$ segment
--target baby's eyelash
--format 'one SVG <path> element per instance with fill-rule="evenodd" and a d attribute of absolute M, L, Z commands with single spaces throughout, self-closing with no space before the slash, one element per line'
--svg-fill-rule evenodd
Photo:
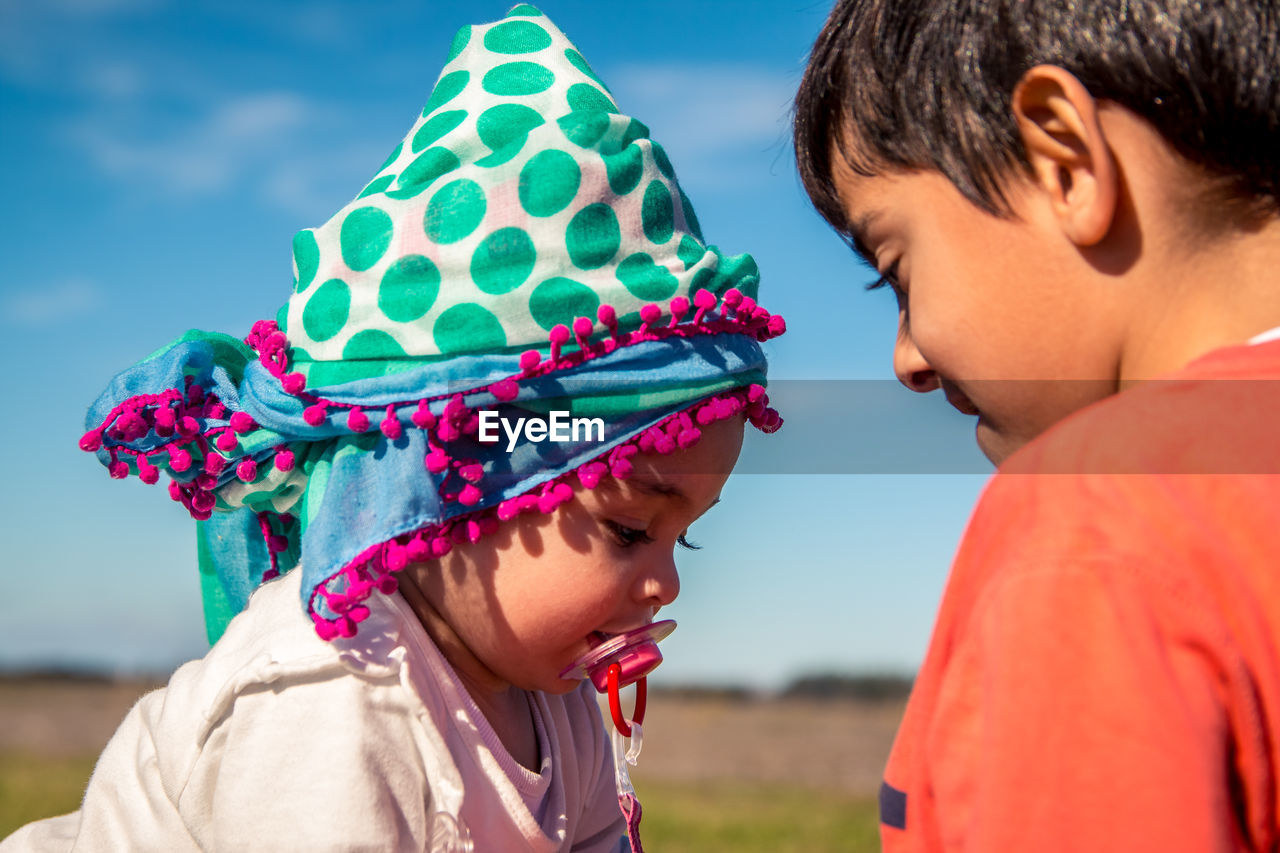
<path fill-rule="evenodd" d="M 678 545 L 689 550 L 700 550 L 702 546 L 687 539 L 686 534 L 681 534 L 677 540 Z"/>
<path fill-rule="evenodd" d="M 630 527 L 611 520 L 605 520 L 605 525 L 609 529 L 618 545 L 624 548 L 639 544 L 647 544 L 653 541 L 652 537 L 646 531 Z"/>

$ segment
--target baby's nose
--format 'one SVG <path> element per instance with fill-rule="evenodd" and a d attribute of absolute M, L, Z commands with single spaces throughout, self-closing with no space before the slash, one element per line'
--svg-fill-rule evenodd
<path fill-rule="evenodd" d="M 637 576 L 634 594 L 636 600 L 645 603 L 654 608 L 654 613 L 658 608 L 671 604 L 680 592 L 680 582 L 674 559 L 664 561 L 660 561 L 648 567 Z"/>

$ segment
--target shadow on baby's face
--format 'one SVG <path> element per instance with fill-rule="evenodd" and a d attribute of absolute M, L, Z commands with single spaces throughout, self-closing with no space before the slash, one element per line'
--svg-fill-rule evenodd
<path fill-rule="evenodd" d="M 434 614 L 422 622 L 460 675 L 498 687 L 511 685 L 562 694 L 578 685 L 558 675 L 593 645 L 594 635 L 618 633 L 652 621 L 659 609 L 675 600 L 680 586 L 673 553 L 695 520 L 715 504 L 740 451 L 745 421 L 736 417 L 704 427 L 699 443 L 669 455 L 641 454 L 632 458 L 633 474 L 624 480 L 605 476 L 593 490 L 577 485 L 574 497 L 550 514 L 528 513 L 506 522 L 482 541 L 460 545 L 439 561 L 412 565 L 408 571 Z"/>

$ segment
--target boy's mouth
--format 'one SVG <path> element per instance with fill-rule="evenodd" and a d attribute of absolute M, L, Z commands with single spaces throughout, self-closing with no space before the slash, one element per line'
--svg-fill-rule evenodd
<path fill-rule="evenodd" d="M 943 381 L 941 386 L 948 403 L 963 414 L 973 416 L 977 416 L 981 414 L 967 396 L 954 385 L 947 381 Z"/>

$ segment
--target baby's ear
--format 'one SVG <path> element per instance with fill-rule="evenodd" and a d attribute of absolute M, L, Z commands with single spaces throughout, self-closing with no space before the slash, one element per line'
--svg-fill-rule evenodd
<path fill-rule="evenodd" d="M 1075 76 L 1059 66 L 1039 65 L 1026 71 L 1012 94 L 1012 107 L 1037 187 L 1047 193 L 1054 212 L 1066 236 L 1078 246 L 1091 246 L 1102 240 L 1110 230 L 1118 199 L 1118 176 L 1114 160 L 1098 118 L 1097 102 Z"/>

